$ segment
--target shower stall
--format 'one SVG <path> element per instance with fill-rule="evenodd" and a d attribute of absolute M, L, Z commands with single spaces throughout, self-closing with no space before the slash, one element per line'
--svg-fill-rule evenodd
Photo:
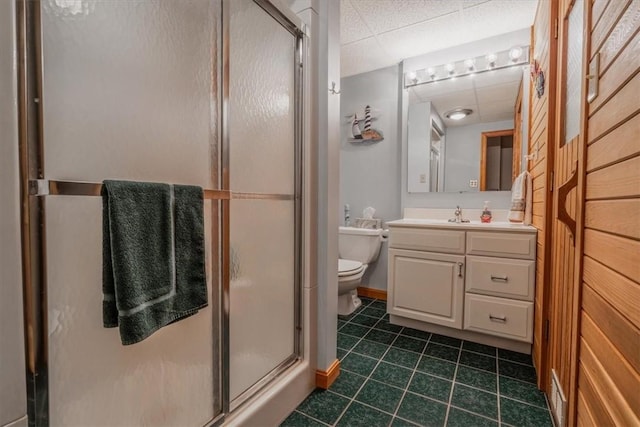
<path fill-rule="evenodd" d="M 268 0 L 17 0 L 19 130 L 25 330 L 29 423 L 37 426 L 96 425 L 169 425 L 192 426 L 219 424 L 235 411 L 240 411 L 304 360 L 303 339 L 310 325 L 303 318 L 305 264 L 303 254 L 309 239 L 304 159 L 308 159 L 302 125 L 306 29 L 293 14 Z M 102 328 L 101 182 L 107 179 L 198 185 L 204 189 L 206 259 L 209 306 L 195 315 L 166 327 L 138 344 L 122 347 L 116 330 Z"/>

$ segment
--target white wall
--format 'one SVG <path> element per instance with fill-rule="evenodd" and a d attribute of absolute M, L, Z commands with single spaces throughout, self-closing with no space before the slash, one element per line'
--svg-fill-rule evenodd
<path fill-rule="evenodd" d="M 317 194 L 311 205 L 317 209 L 317 276 L 311 279 L 317 286 L 318 303 L 317 308 L 317 370 L 326 371 L 336 359 L 337 350 L 338 240 L 338 218 L 335 214 L 338 208 L 339 176 L 339 133 L 340 95 L 329 95 L 328 89 L 334 81 L 339 87 L 340 77 L 340 49 L 339 42 L 340 4 L 336 1 L 312 0 L 297 0 L 290 2 L 291 8 L 309 27 L 311 32 L 310 61 L 306 69 L 311 75 L 311 113 L 310 134 L 314 151 L 311 155 L 316 161 L 312 163 L 317 180 Z"/>
<path fill-rule="evenodd" d="M 448 127 L 446 133 L 446 146 L 447 146 L 445 163 L 447 167 L 445 169 L 445 191 L 450 192 L 466 192 L 477 193 L 479 188 L 472 188 L 468 185 L 470 180 L 479 180 L 480 172 L 481 142 L 481 133 L 498 130 L 513 129 L 514 125 L 513 120 L 506 120 L 497 122 L 483 123 L 465 126 Z M 482 208 L 481 204 L 475 207 L 479 209 Z M 499 176 L 499 170 L 496 170 L 496 176 Z"/>
<path fill-rule="evenodd" d="M 386 221 L 401 218 L 400 203 L 400 142 L 398 125 L 399 121 L 399 66 L 393 66 L 341 79 L 341 87 L 340 198 L 340 205 L 336 216 L 340 216 L 340 224 L 344 223 L 343 209 L 345 204 L 350 204 L 352 221 L 361 216 L 364 208 L 372 205 L 376 210 L 376 217 Z M 358 112 L 358 118 L 363 114 L 366 105 L 370 105 L 375 119 L 372 123 L 372 128 L 379 130 L 383 133 L 384 139 L 378 142 L 365 144 L 348 142 L 347 138 L 351 136 L 351 123 L 345 116 Z M 387 290 L 387 247 L 385 242 L 377 262 L 371 264 L 363 279 L 363 286 Z"/>
<path fill-rule="evenodd" d="M 15 1 L 0 1 L 0 95 L 0 182 L 0 268 L 0 427 L 17 421 L 16 425 L 26 425 L 26 376 L 24 356 L 24 337 L 23 332 L 20 239 L 18 153 L 17 126 L 17 103 L 15 33 Z"/>

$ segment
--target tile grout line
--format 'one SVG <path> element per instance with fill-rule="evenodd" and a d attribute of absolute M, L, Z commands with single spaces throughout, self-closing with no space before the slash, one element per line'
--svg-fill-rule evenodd
<path fill-rule="evenodd" d="M 338 417 L 332 426 L 336 426 L 345 414 L 349 408 L 356 399 L 355 399 L 365 385 L 371 377 L 374 372 L 381 362 L 384 357 L 392 347 L 394 342 L 397 340 L 400 335 L 399 331 L 393 340 L 388 346 L 386 350 L 377 360 L 377 362 L 369 374 L 365 379 L 362 384 L 350 399 L 348 403 L 345 408 Z M 364 336 L 363 336 L 353 348 L 358 345 L 360 341 L 364 339 Z M 365 336 L 373 329 L 373 327 L 369 327 L 369 330 Z M 384 318 L 384 314 L 377 323 Z M 380 408 L 373 408 L 382 412 Z M 358 401 L 356 401 L 361 404 L 365 404 Z M 359 355 L 359 353 L 354 353 Z M 393 416 L 391 420 L 393 420 Z M 378 301 L 374 300 L 372 301 Z"/>
<path fill-rule="evenodd" d="M 300 411 L 296 408 L 293 412 L 296 412 L 304 416 L 305 417 L 312 419 L 312 420 L 321 424 L 325 426 L 330 426 L 330 425 L 312 416 Z"/>
<path fill-rule="evenodd" d="M 497 403 L 498 419 L 497 417 L 498 422 L 498 426 L 502 426 L 501 413 L 501 409 L 500 402 L 501 398 L 500 389 L 500 370 L 498 352 L 498 348 L 496 348 L 496 385 Z"/>
<path fill-rule="evenodd" d="M 408 393 L 439 402 L 428 396 L 412 392 L 409 388 L 417 372 L 436 378 L 442 377 L 418 370 L 419 362 L 426 356 L 449 363 L 453 363 L 451 360 L 426 353 L 428 346 L 433 343 L 450 348 L 457 348 L 447 343 L 443 343 L 432 340 L 434 334 L 430 333 L 426 341 L 415 336 L 404 334 L 412 328 L 401 327 L 397 332 L 386 329 L 375 327 L 385 321 L 385 314 L 379 317 L 373 325 L 360 324 L 352 320 L 358 316 L 363 316 L 373 319 L 377 318 L 361 312 L 368 307 L 377 308 L 371 306 L 377 299 L 369 301 L 358 313 L 353 314 L 349 320 L 342 319 L 343 325 L 352 324 L 367 330 L 361 337 L 344 333 L 343 335 L 358 339 L 349 350 L 341 349 L 344 353 L 342 360 L 351 353 L 377 361 L 371 371 L 366 377 L 356 372 L 344 370 L 364 378 L 363 383 L 351 398 L 336 392 L 331 392 L 346 399 L 348 403 L 333 425 L 337 424 L 343 417 L 354 401 L 364 406 L 381 412 L 392 417 L 391 421 L 396 418 L 412 423 L 414 422 L 398 416 L 398 412 L 402 402 Z M 510 425 L 502 421 L 501 412 L 500 371 L 501 361 L 519 366 L 531 368 L 532 364 L 501 357 L 499 348 L 494 347 L 495 356 L 479 351 L 470 350 L 464 346 L 465 339 L 457 346 L 458 354 L 453 378 L 451 382 L 452 386 L 445 415 L 445 426 L 449 418 L 452 407 L 488 420 L 497 421 L 499 426 L 506 426 Z M 461 408 L 451 403 L 456 383 L 481 392 L 491 392 L 480 388 L 455 381 L 459 368 L 463 350 L 474 356 L 495 357 L 496 374 L 496 394 L 498 415 L 496 420 L 485 415 L 476 413 L 467 408 Z M 407 369 L 406 366 L 383 360 L 392 348 L 420 356 L 412 371 L 405 388 L 385 383 L 372 377 L 376 369 L 384 362 L 395 368 Z M 368 382 L 374 382 L 387 385 L 398 390 L 402 390 L 402 394 L 393 414 L 373 405 L 356 400 L 357 396 Z M 361 343 L 370 332 L 375 330 L 396 335 L 382 355 L 378 357 L 358 352 L 355 348 Z M 393 347 L 401 336 L 426 343 L 420 353 L 403 347 Z M 549 409 L 516 397 L 504 396 L 505 398 L 536 409 L 549 412 Z M 505 375 L 506 379 L 531 386 L 536 384 L 526 380 Z M 463 365 L 467 368 L 484 372 L 492 372 L 478 367 Z M 314 420 L 320 421 L 302 412 L 296 411 Z M 367 340 L 373 343 L 385 344 L 374 340 Z M 324 426 L 328 424 L 321 422 Z"/>
<path fill-rule="evenodd" d="M 464 340 L 461 340 L 459 347 L 459 351 L 455 369 L 454 374 L 452 380 L 452 387 L 450 393 L 449 399 L 448 401 L 446 414 L 444 422 L 444 426 L 446 426 L 448 421 L 449 416 L 452 403 L 452 400 L 455 387 L 455 379 L 456 379 L 462 353 L 463 343 L 464 345 Z"/>
<path fill-rule="evenodd" d="M 397 417 L 397 414 L 402 403 L 407 393 L 415 375 L 417 371 L 417 368 L 427 348 L 431 341 L 432 335 L 434 334 L 430 333 L 425 345 L 412 371 L 412 373 L 404 389 L 398 404 L 394 412 L 392 420 Z M 404 331 L 404 326 L 403 329 Z"/>

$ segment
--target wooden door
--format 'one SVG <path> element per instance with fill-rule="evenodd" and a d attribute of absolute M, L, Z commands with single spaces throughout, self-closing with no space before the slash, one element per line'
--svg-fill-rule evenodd
<path fill-rule="evenodd" d="M 578 281 L 580 271 L 580 248 L 576 245 L 581 221 L 582 198 L 578 186 L 579 176 L 582 165 L 580 159 L 584 142 L 583 121 L 586 94 L 585 83 L 586 68 L 585 64 L 584 9 L 589 0 L 563 0 L 559 2 L 558 19 L 558 62 L 560 69 L 557 88 L 554 148 L 553 187 L 553 203 L 551 220 L 552 234 L 551 273 L 550 280 L 548 365 L 552 374 L 547 388 L 554 416 L 559 425 L 566 425 L 568 411 L 567 402 L 555 395 L 558 389 L 572 398 L 575 385 L 574 361 L 577 353 Z"/>
<path fill-rule="evenodd" d="M 579 350 L 577 366 L 577 387 L 570 409 L 569 423 L 580 425 L 603 425 L 640 426 L 640 140 L 640 53 L 640 0 L 594 0 L 587 16 L 589 64 L 600 64 L 589 71 L 591 87 L 598 86 L 598 94 L 589 98 L 586 142 L 583 264 L 583 272 L 580 283 L 581 299 L 580 304 Z"/>

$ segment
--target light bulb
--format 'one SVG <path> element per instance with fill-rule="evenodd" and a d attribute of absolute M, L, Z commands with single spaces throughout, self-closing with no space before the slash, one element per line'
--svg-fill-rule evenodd
<path fill-rule="evenodd" d="M 416 72 L 412 71 L 407 74 L 407 77 L 408 79 L 413 81 L 417 80 L 417 76 Z"/>
<path fill-rule="evenodd" d="M 445 65 L 445 69 L 447 70 L 450 75 L 454 74 L 455 70 L 455 65 L 453 63 L 449 63 Z"/>
<path fill-rule="evenodd" d="M 475 60 L 473 59 L 468 59 L 464 61 L 464 64 L 468 71 L 473 71 L 473 70 L 475 66 Z"/>
<path fill-rule="evenodd" d="M 497 55 L 492 53 L 493 54 L 487 54 L 485 58 L 488 65 L 488 68 L 492 68 L 496 66 L 495 65 L 497 59 Z"/>
<path fill-rule="evenodd" d="M 522 48 L 518 47 L 512 47 L 509 52 L 509 56 L 512 61 L 512 62 L 516 62 L 521 56 L 523 52 L 522 53 Z"/>
<path fill-rule="evenodd" d="M 427 73 L 431 79 L 435 79 L 436 75 L 436 72 L 434 68 L 433 67 L 429 67 L 428 69 L 427 67 Z"/>

